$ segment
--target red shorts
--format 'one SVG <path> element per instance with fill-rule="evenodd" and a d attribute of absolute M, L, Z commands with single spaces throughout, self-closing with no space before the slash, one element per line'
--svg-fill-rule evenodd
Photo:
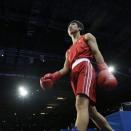
<path fill-rule="evenodd" d="M 71 85 L 73 89 L 75 96 L 79 94 L 83 94 L 87 96 L 91 101 L 91 102 L 96 103 L 96 74 L 94 69 L 89 59 L 85 58 L 80 58 L 82 59 L 78 59 L 72 64 L 71 77 Z"/>

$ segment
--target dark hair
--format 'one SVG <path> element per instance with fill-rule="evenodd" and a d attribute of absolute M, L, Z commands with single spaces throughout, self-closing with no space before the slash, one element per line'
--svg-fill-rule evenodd
<path fill-rule="evenodd" d="M 84 26 L 81 22 L 77 20 L 74 20 L 70 22 L 68 26 L 73 23 L 76 23 L 80 29 L 80 31 L 84 32 L 82 31 L 84 31 Z"/>

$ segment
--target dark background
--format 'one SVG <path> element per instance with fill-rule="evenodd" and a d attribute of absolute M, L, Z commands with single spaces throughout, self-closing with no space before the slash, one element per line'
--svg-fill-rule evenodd
<path fill-rule="evenodd" d="M 85 26 L 85 31 L 95 35 L 100 49 L 108 65 L 113 65 L 117 68 L 115 74 L 119 82 L 119 84 L 117 88 L 111 91 L 104 90 L 99 88 L 97 90 L 97 109 L 105 116 L 119 110 L 121 103 L 131 101 L 131 59 L 130 61 L 131 53 L 131 32 L 130 34 L 131 26 L 131 15 L 130 0 L 105 0 L 83 0 L 79 1 L 73 0 L 0 0 L 0 90 L 0 130 L 22 130 L 40 131 L 43 129 L 51 130 L 52 129 L 58 130 L 61 128 L 66 128 L 75 122 L 76 113 L 74 103 L 75 99 L 67 76 L 58 81 L 55 85 L 53 89 L 49 89 L 43 92 L 39 84 L 39 79 L 44 73 L 56 71 L 63 66 L 65 51 L 69 48 L 71 41 L 67 33 L 67 26 L 70 21 L 76 19 L 81 21 Z M 17 90 L 20 85 L 23 85 L 27 87 L 29 91 L 29 96 L 26 98 L 19 98 Z M 57 97 L 65 97 L 62 101 L 57 100 Z M 47 106 L 52 106 L 52 109 L 47 109 Z M 40 112 L 45 112 L 45 115 L 41 115 Z M 89 126 L 94 127 L 91 121 Z"/>

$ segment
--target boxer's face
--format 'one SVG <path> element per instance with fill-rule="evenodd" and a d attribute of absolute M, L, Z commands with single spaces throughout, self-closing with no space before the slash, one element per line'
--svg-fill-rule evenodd
<path fill-rule="evenodd" d="M 78 23 L 71 23 L 68 27 L 68 32 L 69 36 L 70 36 L 79 31 L 80 31 L 80 29 L 77 24 Z"/>

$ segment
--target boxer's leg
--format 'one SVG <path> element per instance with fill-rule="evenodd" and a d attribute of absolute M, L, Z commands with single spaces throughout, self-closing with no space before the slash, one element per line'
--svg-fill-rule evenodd
<path fill-rule="evenodd" d="M 76 98 L 76 106 L 77 116 L 75 125 L 79 131 L 86 131 L 89 121 L 89 111 L 88 113 L 89 99 L 84 95 L 77 95 Z"/>
<path fill-rule="evenodd" d="M 95 106 L 91 106 L 90 104 L 89 109 L 90 118 L 99 129 L 104 129 L 106 131 L 113 131 L 113 130 L 106 119 L 105 118 L 105 117 L 100 114 L 97 110 Z"/>

